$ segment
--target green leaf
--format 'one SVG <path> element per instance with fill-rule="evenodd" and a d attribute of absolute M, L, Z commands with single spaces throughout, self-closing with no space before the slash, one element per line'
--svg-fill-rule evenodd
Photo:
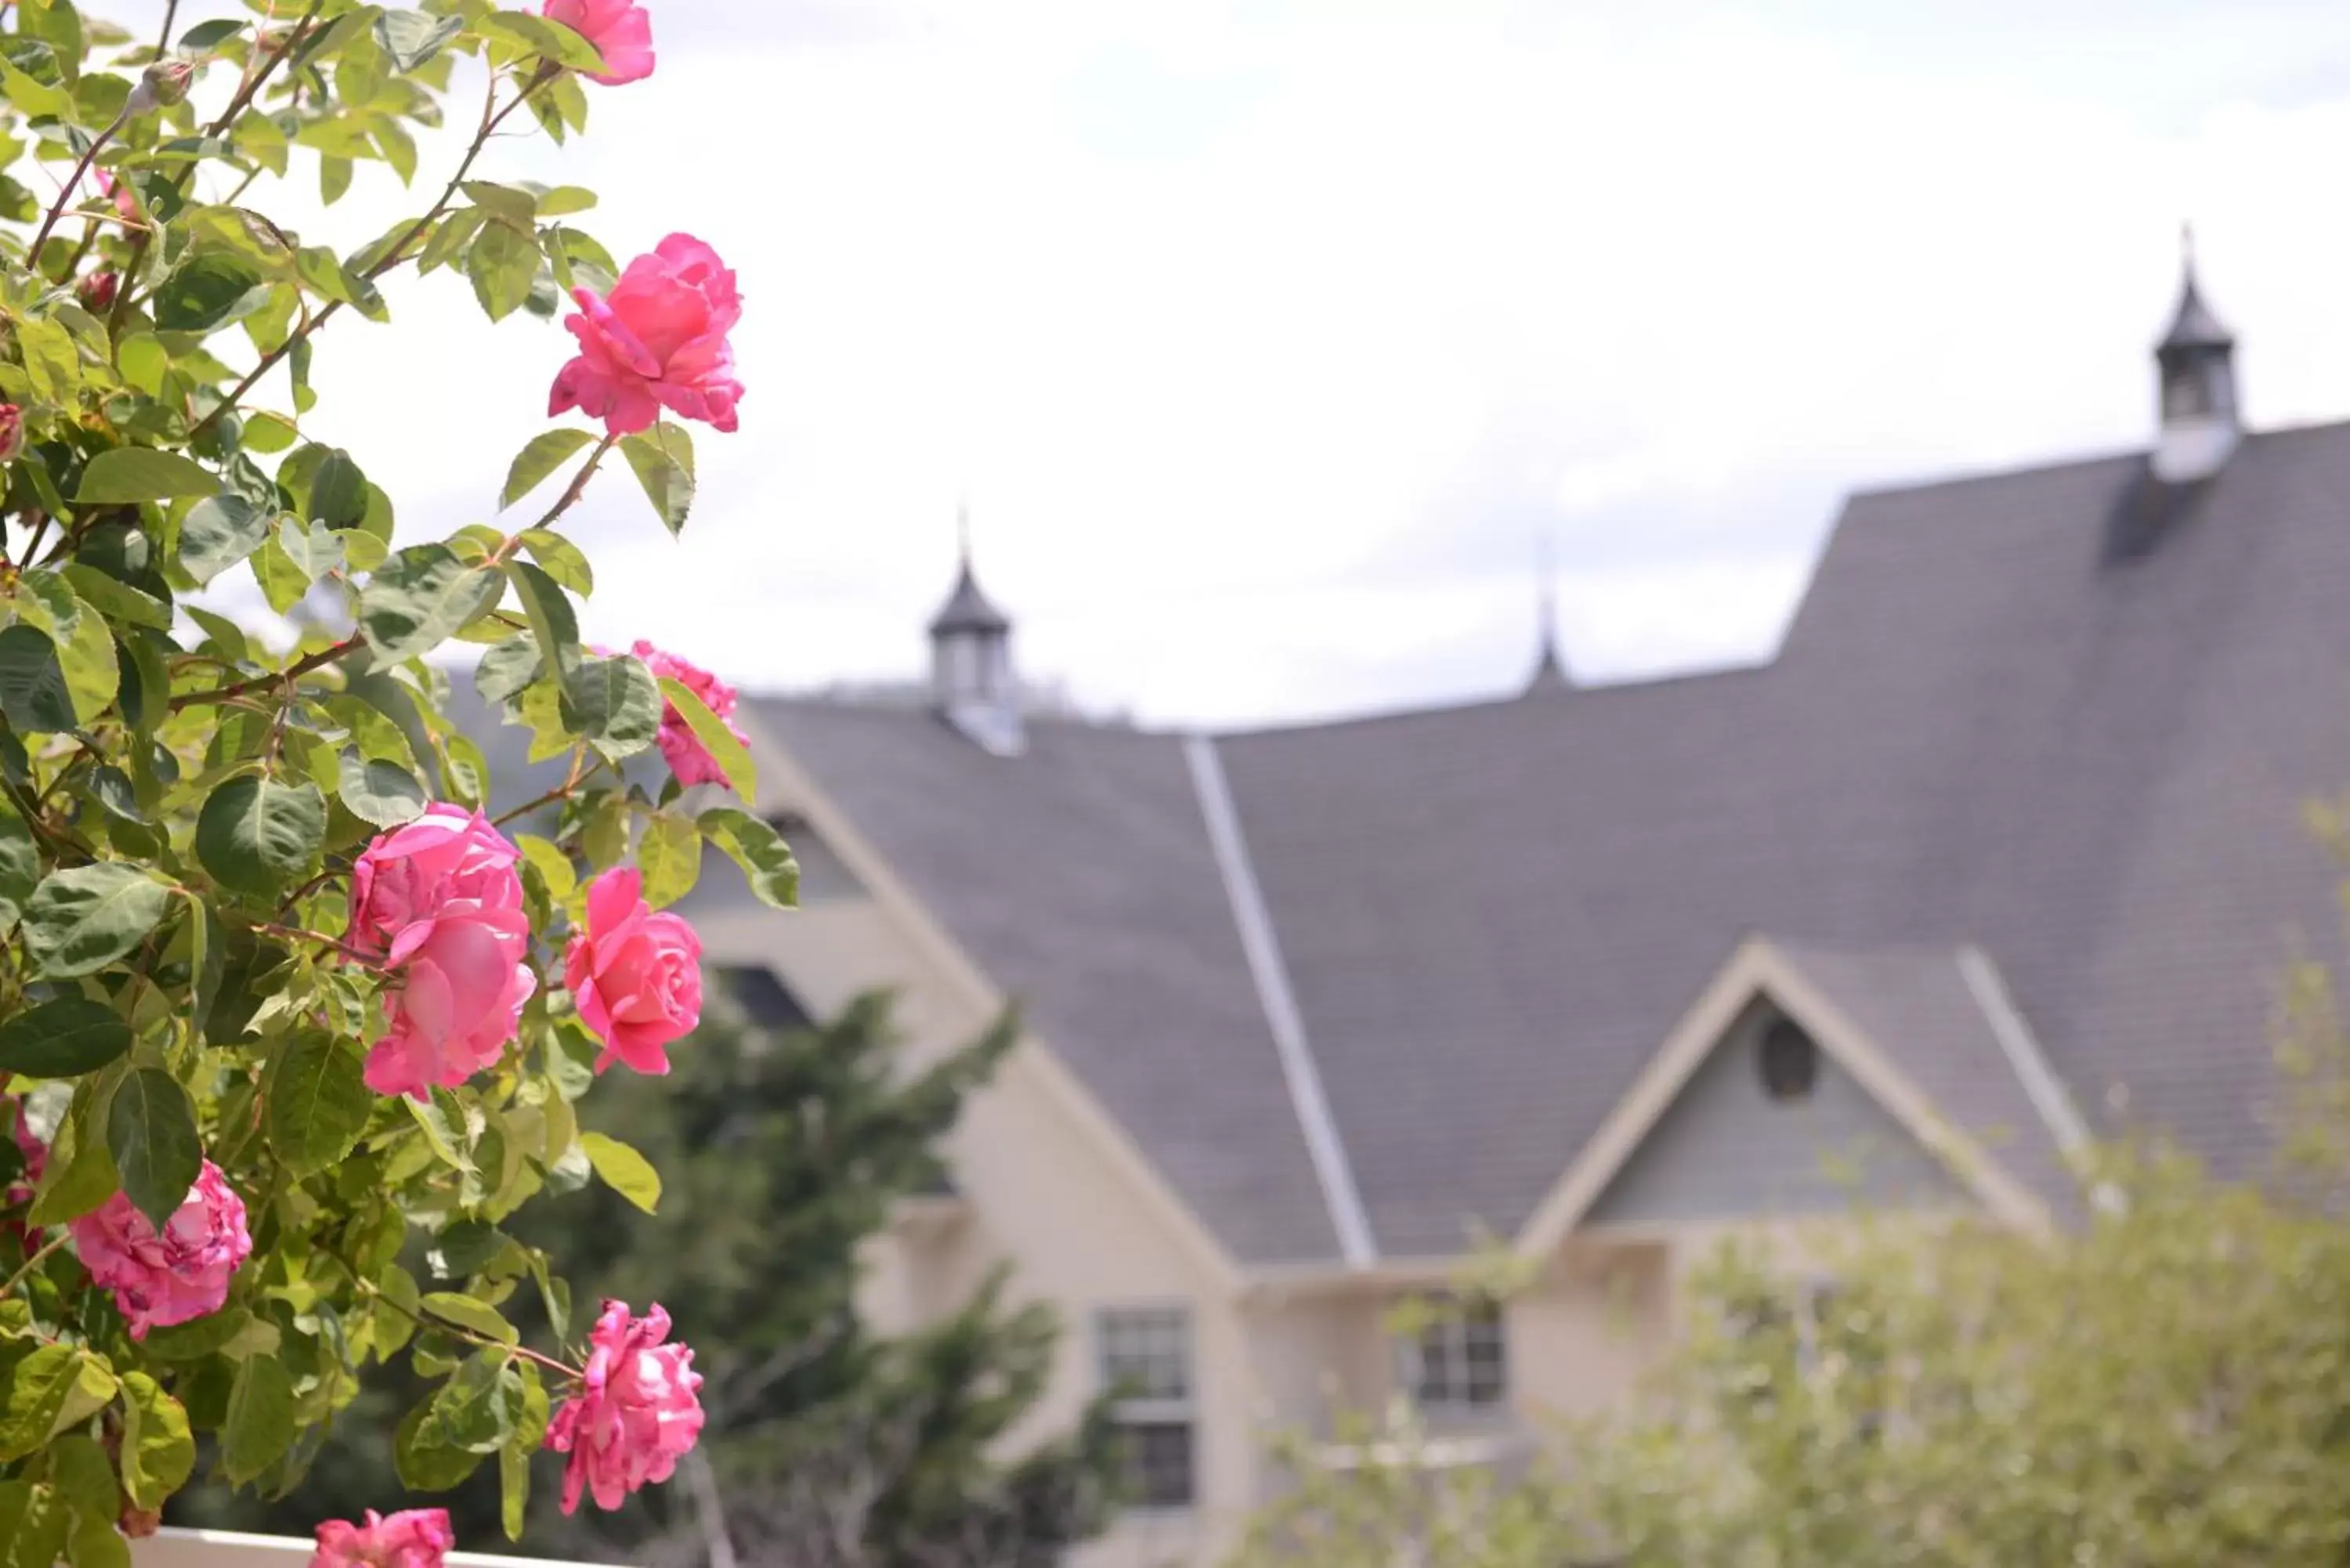
<path fill-rule="evenodd" d="M 16 337 L 24 359 L 24 369 L 36 397 L 44 402 L 69 406 L 77 400 L 81 377 L 79 357 L 69 330 L 57 321 L 24 317 L 16 324 Z"/>
<path fill-rule="evenodd" d="M 380 659 L 391 663 L 432 651 L 470 621 L 494 607 L 504 591 L 504 579 L 494 570 L 467 564 L 443 545 L 419 545 L 399 552 L 376 572 L 359 598 L 359 619 L 364 635 Z"/>
<path fill-rule="evenodd" d="M 116 348 L 116 363 L 123 379 L 151 398 L 161 398 L 171 364 L 169 353 L 155 336 L 146 333 L 131 333 L 124 337 Z"/>
<path fill-rule="evenodd" d="M 508 1541 L 519 1542 L 523 1536 L 530 1489 L 530 1452 L 510 1442 L 498 1450 L 501 1490 L 501 1523 Z"/>
<path fill-rule="evenodd" d="M 534 238 L 498 220 L 485 223 L 467 251 L 466 268 L 480 304 L 493 321 L 501 320 L 526 302 L 543 259 Z"/>
<path fill-rule="evenodd" d="M 186 895 L 190 907 L 190 972 L 189 1023 L 192 1032 L 202 1034 L 221 989 L 226 965 L 226 935 L 213 907 L 192 890 Z"/>
<path fill-rule="evenodd" d="M 472 180 L 463 182 L 462 189 L 475 204 L 488 209 L 493 215 L 522 233 L 533 233 L 536 216 L 536 198 L 529 190 L 487 181 Z"/>
<path fill-rule="evenodd" d="M 307 586 L 342 568 L 344 562 L 343 539 L 321 522 L 296 526 L 289 520 L 278 529 L 276 539 L 279 547 Z"/>
<path fill-rule="evenodd" d="M 510 507 L 552 475 L 567 460 L 597 439 L 591 431 L 567 428 L 548 431 L 532 439 L 513 461 L 499 501 L 500 510 Z"/>
<path fill-rule="evenodd" d="M 53 1079 L 77 1076 L 107 1065 L 130 1052 L 133 1036 L 130 1025 L 111 1009 L 79 996 L 68 996 L 38 1004 L 0 1024 L 0 1070 L 26 1076 Z"/>
<path fill-rule="evenodd" d="M 68 979 L 95 972 L 130 952 L 161 920 L 168 906 L 168 889 L 129 863 L 109 861 L 52 874 L 40 884 L 26 905 L 22 922 L 25 945 L 39 979 Z"/>
<path fill-rule="evenodd" d="M 598 203 L 596 192 L 581 187 L 565 185 L 553 188 L 539 195 L 536 205 L 536 215 L 542 218 L 567 215 L 592 209 Z"/>
<path fill-rule="evenodd" d="M 193 1469 L 195 1449 L 186 1412 L 180 1403 L 146 1373 L 134 1371 L 123 1374 L 121 1397 L 124 1417 L 120 1461 L 122 1483 L 133 1504 L 148 1511 L 159 1511 L 167 1498 L 185 1484 Z"/>
<path fill-rule="evenodd" d="M 432 1401 L 430 1419 L 434 1442 L 483 1456 L 504 1447 L 513 1431 L 515 1410 L 507 1385 L 519 1382 L 510 1369 L 513 1357 L 504 1353 L 484 1350 L 467 1358 Z"/>
<path fill-rule="evenodd" d="M 536 641 L 526 632 L 487 649 L 477 665 L 474 679 L 476 690 L 486 702 L 502 704 L 537 680 L 544 668 Z"/>
<path fill-rule="evenodd" d="M 691 437 L 683 428 L 665 421 L 650 432 L 625 436 L 619 446 L 647 496 L 671 534 L 679 534 L 687 522 L 695 495 L 695 462 Z"/>
<path fill-rule="evenodd" d="M 151 1329 L 141 1346 L 148 1355 L 168 1362 L 194 1362 L 223 1349 L 255 1321 L 249 1311 L 241 1307 L 228 1307 L 182 1324 Z"/>
<path fill-rule="evenodd" d="M 383 1303 L 375 1314 L 371 1337 L 379 1358 L 387 1361 L 411 1339 L 421 1310 L 421 1296 L 413 1277 L 396 1262 L 384 1266 L 377 1282 L 377 1291 Z"/>
<path fill-rule="evenodd" d="M 61 1344 L 42 1345 L 14 1366 L 6 1389 L 5 1413 L 0 1413 L 0 1461 L 21 1459 L 47 1442 L 80 1376 L 84 1352 Z"/>
<path fill-rule="evenodd" d="M 579 1140 L 597 1175 L 631 1204 L 649 1214 L 656 1211 L 661 1192 L 661 1180 L 657 1171 L 640 1153 L 625 1143 L 598 1132 L 581 1132 Z"/>
<path fill-rule="evenodd" d="M 118 1498 L 116 1510 L 108 1511 L 76 1509 L 69 1517 L 68 1543 L 64 1552 L 68 1568 L 134 1568 L 127 1541 L 118 1529 L 115 1518 L 120 1510 Z"/>
<path fill-rule="evenodd" d="M 287 784 L 263 774 L 246 774 L 220 784 L 206 800 L 198 819 L 194 838 L 195 853 L 206 870 L 225 888 L 259 896 L 274 895 L 309 877 L 323 849 L 327 825 L 326 797 L 313 782 Z"/>
<path fill-rule="evenodd" d="M 152 1067 L 134 1070 L 116 1087 L 107 1116 L 107 1145 L 125 1192 L 134 1205 L 159 1231 L 187 1198 L 203 1169 L 203 1155 L 188 1095 L 168 1073 Z"/>
<path fill-rule="evenodd" d="M 462 1131 L 462 1124 L 453 1120 L 438 1101 L 422 1102 L 403 1096 L 402 1101 L 423 1133 L 434 1154 L 444 1163 L 462 1171 L 471 1172 L 473 1167 Z"/>
<path fill-rule="evenodd" d="M 234 621 L 196 605 L 182 606 L 184 613 L 202 630 L 221 657 L 234 662 L 246 662 L 252 658 L 250 649 L 242 630 Z"/>
<path fill-rule="evenodd" d="M 376 1096 L 364 1082 L 362 1059 L 358 1050 L 327 1033 L 306 1030 L 295 1035 L 279 1052 L 266 1087 L 265 1118 L 270 1146 L 296 1177 L 304 1177 L 336 1165 L 348 1153 L 367 1126 Z"/>
<path fill-rule="evenodd" d="M 785 909 L 796 908 L 799 874 L 794 856 L 782 836 L 765 821 L 737 807 L 721 806 L 702 812 L 697 821 L 704 837 L 735 861 L 754 895 L 770 907 Z"/>
<path fill-rule="evenodd" d="M 659 682 L 670 705 L 681 715 L 720 767 L 731 790 L 746 801 L 756 802 L 757 789 L 755 768 L 746 746 L 723 720 L 715 715 L 690 688 L 675 679 L 664 678 Z"/>
<path fill-rule="evenodd" d="M 72 96 L 65 90 L 41 82 L 4 57 L 0 57 L 0 93 L 13 109 L 28 119 L 53 118 L 70 123 L 76 119 Z"/>
<path fill-rule="evenodd" d="M 453 16 L 435 16 L 416 10 L 390 9 L 375 22 L 375 35 L 379 47 L 400 74 L 411 73 L 443 49 L 463 28 L 463 17 Z"/>
<path fill-rule="evenodd" d="M 340 798 L 350 813 L 374 826 L 386 829 L 399 826 L 422 815 L 429 803 L 423 785 L 407 770 L 388 760 L 364 758 L 356 749 L 346 747 L 338 759 Z"/>
<path fill-rule="evenodd" d="M 112 620 L 169 632 L 173 625 L 172 608 L 163 601 L 93 566 L 78 562 L 64 566 L 63 574 L 81 600 Z"/>
<path fill-rule="evenodd" d="M 180 565 L 202 585 L 253 554 L 269 536 L 269 515 L 244 496 L 225 492 L 198 503 L 182 520 L 179 539 Z"/>
<path fill-rule="evenodd" d="M 275 531 L 253 559 L 254 575 L 270 607 L 279 615 L 287 615 L 307 595 L 311 584 L 283 547 L 281 532 Z"/>
<path fill-rule="evenodd" d="M 567 590 L 584 598 L 592 593 L 594 586 L 593 571 L 584 552 L 567 538 L 548 529 L 528 529 L 518 535 L 523 545 L 551 577 Z"/>
<path fill-rule="evenodd" d="M 421 1298 L 424 1313 L 507 1345 L 518 1343 L 519 1334 L 494 1307 L 475 1298 L 455 1292 L 432 1292 Z"/>
<path fill-rule="evenodd" d="M 526 860 L 538 873 L 546 885 L 550 897 L 559 903 L 568 899 L 577 887 L 576 872 L 568 857 L 555 843 L 533 835 L 518 834 L 513 839 Z"/>
<path fill-rule="evenodd" d="M 697 878 L 702 857 L 702 844 L 696 821 L 671 812 L 657 812 L 648 819 L 638 846 L 637 860 L 643 877 L 643 898 L 655 909 L 673 904 L 691 891 Z"/>
<path fill-rule="evenodd" d="M 69 639 L 57 646 L 59 667 L 77 721 L 83 725 L 94 723 L 114 701 L 120 686 L 121 666 L 116 645 L 104 619 L 96 613 L 80 615 Z"/>
<path fill-rule="evenodd" d="M 219 478 L 188 458 L 173 452 L 138 447 L 120 447 L 99 453 L 85 468 L 74 498 L 80 504 L 117 504 L 213 495 L 222 489 Z"/>
<path fill-rule="evenodd" d="M 301 496 L 303 514 L 306 520 L 338 529 L 359 525 L 366 517 L 369 503 L 369 482 L 359 466 L 344 449 L 320 449 L 323 453 L 310 475 L 307 491 Z"/>
<path fill-rule="evenodd" d="M 156 327 L 167 331 L 208 333 L 265 306 L 271 288 L 254 262 L 227 250 L 209 250 L 195 253 L 168 277 L 153 296 L 152 308 Z"/>
<path fill-rule="evenodd" d="M 58 1437 L 50 1446 L 49 1461 L 57 1491 L 78 1509 L 92 1511 L 109 1521 L 120 1511 L 122 1498 L 110 1459 L 97 1439 L 83 1432 L 68 1432 Z"/>
<path fill-rule="evenodd" d="M 0 802 L 0 940 L 5 940 L 16 928 L 40 877 L 37 849 L 28 826 L 4 802 Z"/>
<path fill-rule="evenodd" d="M 634 656 L 621 655 L 608 659 L 586 658 L 564 682 L 561 700 L 563 722 L 570 732 L 590 740 L 605 756 L 615 762 L 650 747 L 657 737 L 662 711 L 660 691 L 649 669 Z"/>
<path fill-rule="evenodd" d="M 448 1491 L 463 1482 L 479 1465 L 484 1456 L 445 1444 L 439 1423 L 433 1420 L 433 1401 L 428 1400 L 414 1407 L 401 1421 L 395 1436 L 395 1470 L 400 1481 L 411 1490 L 422 1492 Z"/>
<path fill-rule="evenodd" d="M 567 26 L 527 13 L 501 10 L 479 21 L 480 31 L 507 42 L 524 53 L 539 55 L 571 69 L 598 73 L 605 69 L 602 57 L 582 35 Z"/>
<path fill-rule="evenodd" d="M 543 657 L 551 652 L 553 668 L 567 683 L 577 671 L 580 661 L 578 633 L 575 612 L 561 587 L 544 569 L 525 561 L 508 561 L 504 569 L 514 583 L 529 620 L 534 641 Z"/>
<path fill-rule="evenodd" d="M 78 726 L 74 695 L 67 681 L 57 647 L 46 633 L 22 622 L 0 631 L 0 714 L 19 735 L 68 732 Z"/>
<path fill-rule="evenodd" d="M 188 28 L 179 40 L 178 47 L 184 52 L 198 53 L 208 51 L 242 31 L 245 24 L 238 18 L 216 18 Z"/>
<path fill-rule="evenodd" d="M 296 1435 L 296 1391 L 293 1375 L 282 1359 L 259 1355 L 242 1362 L 230 1394 L 222 1437 L 222 1470 L 232 1482 L 240 1484 L 260 1476 L 291 1447 Z"/>

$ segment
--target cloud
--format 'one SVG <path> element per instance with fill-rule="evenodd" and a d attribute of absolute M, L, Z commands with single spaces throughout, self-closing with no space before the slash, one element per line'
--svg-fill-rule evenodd
<path fill-rule="evenodd" d="M 1092 701 L 1164 720 L 1265 718 L 1469 695 L 1514 683 L 1531 659 L 1534 537 L 1556 540 L 1566 647 L 1579 671 L 1604 678 L 1768 654 L 1844 491 L 1867 484 L 2142 443 L 2152 414 L 2149 346 L 2176 288 L 2175 225 L 2197 218 L 2210 292 L 2242 337 L 2245 398 L 2256 422 L 2335 417 L 2350 404 L 2350 218 L 2324 200 L 2350 143 L 2350 35 L 2340 19 L 2292 7 L 2108 9 L 2001 2 L 1947 22 L 1829 0 L 1759 8 L 1060 0 L 759 5 L 664 0 L 661 71 L 645 86 L 592 93 L 596 123 L 571 152 L 520 139 L 492 150 L 484 171 L 586 182 L 607 197 L 583 222 L 622 256 L 684 226 L 716 243 L 743 276 L 743 431 L 702 437 L 702 502 L 682 544 L 663 537 L 621 473 L 599 481 L 580 517 L 603 572 L 584 624 L 605 640 L 650 636 L 758 685 L 913 672 L 921 621 L 947 585 L 957 499 L 972 503 L 983 577 L 1019 618 L 1023 662 Z M 535 321 L 487 331 L 460 279 L 402 279 L 392 328 L 340 323 L 319 342 L 320 434 L 348 443 L 400 502 L 404 529 L 436 532 L 488 516 L 507 456 L 536 431 L 567 337 Z M 455 152 L 443 138 L 409 193 L 380 172 L 305 228 L 353 245 L 421 204 Z"/>

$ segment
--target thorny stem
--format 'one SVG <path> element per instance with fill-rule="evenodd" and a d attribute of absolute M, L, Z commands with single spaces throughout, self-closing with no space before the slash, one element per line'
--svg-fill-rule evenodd
<path fill-rule="evenodd" d="M 308 10 L 288 33 L 282 47 L 271 53 L 257 71 L 249 72 L 223 112 L 207 130 L 206 137 L 218 137 L 249 106 L 278 65 L 296 55 L 328 0 L 313 0 Z M 116 333 L 134 294 L 138 269 L 152 238 L 151 227 L 139 234 L 122 271 L 123 283 L 109 317 L 109 334 Z M 182 196 L 192 180 L 198 164 L 192 161 L 176 183 Z M 261 29 L 256 28 L 256 51 L 261 42 Z"/>
<path fill-rule="evenodd" d="M 169 47 L 180 0 L 167 0 L 162 21 L 155 48 L 159 56 Z"/>
<path fill-rule="evenodd" d="M 502 109 L 494 109 L 498 78 L 493 75 L 480 128 L 442 195 L 428 213 L 409 228 L 385 254 L 361 275 L 370 282 L 405 261 L 407 249 L 442 216 L 494 132 L 504 119 L 529 99 L 537 88 L 559 74 L 559 67 L 546 66 Z M 320 311 L 264 358 L 190 432 L 191 443 L 203 435 L 213 424 L 239 403 L 253 387 L 298 346 L 306 342 L 341 309 L 344 301 L 329 300 Z"/>
<path fill-rule="evenodd" d="M 584 783 L 602 768 L 605 760 L 599 756 L 592 766 L 582 767 L 588 754 L 586 746 L 575 747 L 569 773 L 563 784 L 493 819 L 493 826 L 500 826 L 528 815 L 546 805 L 567 799 Z"/>
<path fill-rule="evenodd" d="M 541 529 L 550 527 L 578 500 L 601 462 L 620 439 L 616 434 L 607 434 L 591 453 L 561 496 L 536 526 Z"/>
<path fill-rule="evenodd" d="M 286 926 L 271 922 L 255 924 L 251 929 L 260 934 L 280 937 L 295 940 L 318 943 L 354 961 L 370 965 L 379 961 L 377 955 L 369 954 L 339 939 L 303 928 Z"/>
<path fill-rule="evenodd" d="M 289 686 L 300 677 L 344 658 L 362 646 L 363 639 L 356 636 L 301 659 L 284 671 L 256 677 L 224 687 L 173 697 L 170 709 L 175 712 L 191 706 L 222 703 L 281 684 Z"/>
<path fill-rule="evenodd" d="M 41 250 L 68 206 L 72 201 L 97 154 L 130 118 L 130 109 L 126 106 L 110 125 L 94 138 L 79 158 L 31 242 L 26 254 L 36 266 Z"/>
<path fill-rule="evenodd" d="M 375 1282 L 367 1279 L 345 1265 L 360 1290 L 373 1300 L 391 1307 L 418 1325 L 449 1333 L 480 1347 L 501 1350 L 534 1362 L 562 1376 L 567 1381 L 577 1382 L 585 1376 L 580 1369 L 518 1344 L 509 1345 L 477 1333 L 450 1320 L 436 1315 L 429 1318 L 386 1295 Z"/>
<path fill-rule="evenodd" d="M 49 1256 L 64 1245 L 68 1239 L 69 1232 L 61 1232 L 36 1250 L 4 1284 L 0 1284 L 0 1298 L 13 1294 L 17 1285 L 30 1275 Z"/>

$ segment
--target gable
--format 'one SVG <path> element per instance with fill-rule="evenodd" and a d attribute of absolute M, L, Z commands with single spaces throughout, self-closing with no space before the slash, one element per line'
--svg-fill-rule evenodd
<path fill-rule="evenodd" d="M 1842 1212 L 1859 1203 L 1893 1207 L 1955 1207 L 1973 1204 L 1944 1166 L 1826 1050 L 1818 1050 L 1814 1087 L 1801 1098 L 1778 1102 L 1766 1094 L 1759 1064 L 1760 1035 L 1776 1011 L 1760 1004 L 1748 1008 L 1696 1070 L 1594 1204 L 1586 1224 L 1648 1225 Z"/>

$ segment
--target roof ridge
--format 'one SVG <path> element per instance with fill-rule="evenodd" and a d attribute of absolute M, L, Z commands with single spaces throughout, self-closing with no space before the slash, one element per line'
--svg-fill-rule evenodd
<path fill-rule="evenodd" d="M 1378 1261 L 1378 1250 L 1289 979 L 1269 909 L 1255 877 L 1237 812 L 1211 736 L 1196 732 L 1183 739 L 1187 763 L 1247 962 L 1343 1257 L 1349 1267 L 1365 1268 Z"/>

